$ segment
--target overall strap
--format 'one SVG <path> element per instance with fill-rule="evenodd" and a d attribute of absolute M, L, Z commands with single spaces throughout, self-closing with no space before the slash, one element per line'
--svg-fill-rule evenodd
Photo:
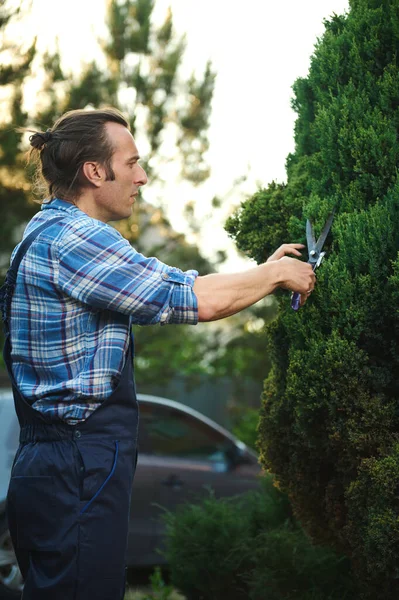
<path fill-rule="evenodd" d="M 5 328 L 8 330 L 8 325 L 7 320 L 9 315 L 9 311 L 17 277 L 18 269 L 23 258 L 33 242 L 42 231 L 51 225 L 65 218 L 63 215 L 49 220 L 39 226 L 27 236 L 23 239 L 13 260 L 7 272 L 4 284 L 0 289 L 0 308 L 2 315 Z"/>

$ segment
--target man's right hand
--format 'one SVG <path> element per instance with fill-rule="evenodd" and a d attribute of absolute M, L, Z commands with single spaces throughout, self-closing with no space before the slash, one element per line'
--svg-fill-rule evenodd
<path fill-rule="evenodd" d="M 297 292 L 301 295 L 301 305 L 303 305 L 315 286 L 316 281 L 316 277 L 311 265 L 309 264 L 287 256 L 284 256 L 274 263 L 280 267 L 279 283 L 278 286 L 282 288 Z"/>

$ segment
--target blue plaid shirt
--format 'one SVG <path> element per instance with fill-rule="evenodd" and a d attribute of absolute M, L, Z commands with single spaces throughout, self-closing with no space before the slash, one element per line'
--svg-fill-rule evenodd
<path fill-rule="evenodd" d="M 45 221 L 58 216 L 66 217 L 44 230 L 33 243 L 21 263 L 11 307 L 11 333 L 13 372 L 21 392 L 36 409 L 60 418 L 71 424 L 85 420 L 117 386 L 124 363 L 132 324 L 147 325 L 159 323 L 196 324 L 198 319 L 197 300 L 192 288 L 198 272 L 192 270 L 186 272 L 167 266 L 155 258 L 147 258 L 137 252 L 121 234 L 111 226 L 90 217 L 67 201 L 56 199 L 43 205 L 27 226 L 24 237 Z"/>

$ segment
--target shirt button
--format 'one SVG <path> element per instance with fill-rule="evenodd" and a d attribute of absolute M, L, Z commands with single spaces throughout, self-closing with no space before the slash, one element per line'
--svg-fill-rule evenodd
<path fill-rule="evenodd" d="M 164 273 L 163 276 L 164 279 L 169 279 L 170 275 L 169 277 L 168 273 Z"/>
<path fill-rule="evenodd" d="M 78 440 L 81 436 L 82 435 L 80 431 L 78 430 L 76 431 L 75 432 L 75 438 L 78 438 Z"/>

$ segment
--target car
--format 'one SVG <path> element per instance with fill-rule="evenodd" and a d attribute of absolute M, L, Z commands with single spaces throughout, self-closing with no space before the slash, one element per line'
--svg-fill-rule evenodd
<path fill-rule="evenodd" d="M 137 394 L 140 407 L 139 455 L 134 482 L 130 514 L 127 565 L 131 567 L 150 567 L 156 565 L 165 565 L 165 559 L 158 551 L 164 547 L 165 527 L 161 516 L 165 509 L 172 511 L 182 502 L 195 502 L 212 489 L 216 497 L 232 496 L 259 488 L 261 471 L 256 453 L 225 429 L 199 412 L 181 403 L 156 396 Z M 0 600 L 18 600 L 21 596 L 23 582 L 12 547 L 5 514 L 7 489 L 13 460 L 18 445 L 19 427 L 15 413 L 11 389 L 0 390 Z"/>

